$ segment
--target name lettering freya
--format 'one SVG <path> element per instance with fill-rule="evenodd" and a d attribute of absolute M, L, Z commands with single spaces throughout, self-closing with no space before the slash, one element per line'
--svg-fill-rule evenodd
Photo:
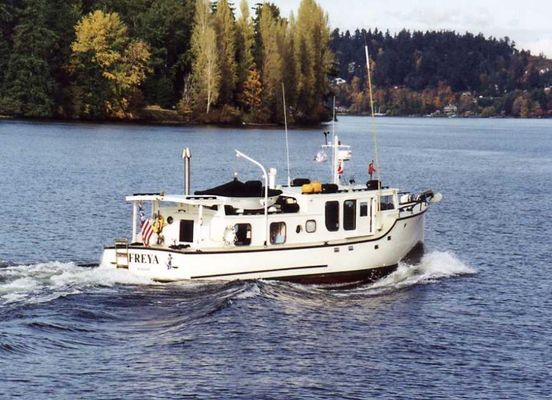
<path fill-rule="evenodd" d="M 146 264 L 144 263 L 153 264 L 159 264 L 159 261 L 156 255 L 144 254 L 135 254 L 129 253 L 128 257 L 129 261 L 130 262 L 139 263 Z"/>

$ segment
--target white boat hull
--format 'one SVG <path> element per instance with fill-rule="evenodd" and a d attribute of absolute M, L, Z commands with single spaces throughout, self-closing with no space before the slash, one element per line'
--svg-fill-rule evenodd
<path fill-rule="evenodd" d="M 337 241 L 292 247 L 286 245 L 251 248 L 224 249 L 204 251 L 181 250 L 139 246 L 130 246 L 128 250 L 128 272 L 160 281 L 201 280 L 228 280 L 279 279 L 303 282 L 326 283 L 365 280 L 373 280 L 393 271 L 399 261 L 405 257 L 424 240 L 424 212 L 398 219 L 387 232 L 382 232 L 374 236 L 355 237 Z M 106 247 L 100 264 L 104 267 L 117 267 L 115 247 Z"/>

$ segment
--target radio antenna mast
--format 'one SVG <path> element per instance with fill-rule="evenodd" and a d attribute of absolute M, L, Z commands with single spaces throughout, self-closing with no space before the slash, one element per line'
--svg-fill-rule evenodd
<path fill-rule="evenodd" d="M 287 167 L 287 183 L 289 187 L 291 185 L 290 170 L 289 146 L 288 135 L 287 113 L 286 104 L 285 91 L 285 87 L 283 81 L 282 83 L 282 87 L 283 105 L 284 115 L 285 131 L 286 145 Z"/>

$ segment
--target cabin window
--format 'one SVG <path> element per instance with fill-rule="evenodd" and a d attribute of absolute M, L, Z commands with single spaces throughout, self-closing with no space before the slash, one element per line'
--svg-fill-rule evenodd
<path fill-rule="evenodd" d="M 194 221 L 192 220 L 180 220 L 180 230 L 179 241 L 182 242 L 186 242 L 190 243 L 193 242 L 194 238 Z"/>
<path fill-rule="evenodd" d="M 286 224 L 283 222 L 277 222 L 275 223 L 271 223 L 270 226 L 270 243 L 273 244 L 284 244 L 286 240 Z"/>
<path fill-rule="evenodd" d="M 349 231 L 356 229 L 356 200 L 346 200 L 343 204 L 343 225 L 344 229 Z"/>
<path fill-rule="evenodd" d="M 380 209 L 383 210 L 393 210 L 394 208 L 393 196 L 392 195 L 388 195 L 386 196 L 381 196 L 380 201 Z"/>
<path fill-rule="evenodd" d="M 307 220 L 305 226 L 305 228 L 306 232 L 311 233 L 317 232 L 316 231 L 316 221 L 314 220 Z"/>
<path fill-rule="evenodd" d="M 339 201 L 328 201 L 325 205 L 325 221 L 326 227 L 328 231 L 337 231 L 339 228 Z"/>
<path fill-rule="evenodd" d="M 368 216 L 368 203 L 366 202 L 361 202 L 360 205 L 360 217 L 364 217 Z"/>
<path fill-rule="evenodd" d="M 238 246 L 246 246 L 251 244 L 251 225 L 249 224 L 236 224 L 234 228 L 236 235 L 235 245 Z"/>

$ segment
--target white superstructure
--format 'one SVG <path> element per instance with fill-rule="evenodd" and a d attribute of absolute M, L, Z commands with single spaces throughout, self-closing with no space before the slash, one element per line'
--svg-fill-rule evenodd
<path fill-rule="evenodd" d="M 333 153 L 333 184 L 322 184 L 298 178 L 290 185 L 276 186 L 276 173 L 274 169 L 267 171 L 260 163 L 237 151 L 237 155 L 250 161 L 262 170 L 265 182 L 244 182 L 234 181 L 213 189 L 191 195 L 139 194 L 125 198 L 133 204 L 132 237 L 128 240 L 119 240 L 104 249 L 101 265 L 127 269 L 131 272 L 161 281 L 190 280 L 281 279 L 305 282 L 328 283 L 351 281 L 372 280 L 392 271 L 398 262 L 424 242 L 424 214 L 431 201 L 438 201 L 441 196 L 430 191 L 417 194 L 400 193 L 398 189 L 382 187 L 379 181 L 369 181 L 367 185 L 339 185 L 339 163 L 352 158 L 349 146 L 341 145 L 336 135 L 334 142 L 326 145 Z"/>

